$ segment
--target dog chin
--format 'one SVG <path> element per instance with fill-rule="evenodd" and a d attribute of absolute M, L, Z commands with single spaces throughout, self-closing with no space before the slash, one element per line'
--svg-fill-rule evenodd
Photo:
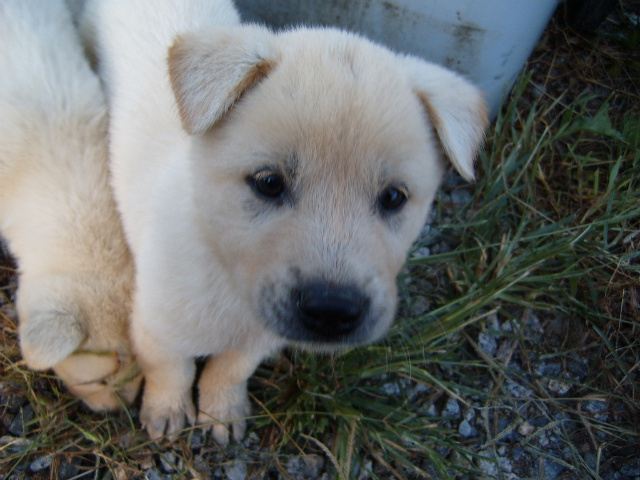
<path fill-rule="evenodd" d="M 332 341 L 324 341 L 312 338 L 307 340 L 301 340 L 289 338 L 283 338 L 288 347 L 296 348 L 314 353 L 324 353 L 329 354 L 370 344 L 381 338 L 386 331 L 386 329 L 379 334 L 373 337 L 368 337 L 363 339 L 351 338 L 345 338 Z"/>

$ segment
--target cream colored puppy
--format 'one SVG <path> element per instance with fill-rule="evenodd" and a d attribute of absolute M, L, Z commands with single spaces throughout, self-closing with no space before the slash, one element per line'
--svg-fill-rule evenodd
<path fill-rule="evenodd" d="M 128 312 L 133 281 L 132 265 L 108 182 L 107 149 L 107 113 L 98 78 L 89 68 L 65 5 L 59 0 L 0 0 L 0 230 L 17 260 L 20 272 L 17 306 L 20 322 L 20 343 L 26 364 L 37 371 L 53 367 L 74 394 L 81 396 L 90 407 L 97 410 L 117 408 L 120 404 L 117 393 L 123 401 L 133 401 L 140 382 L 133 363 L 128 332 Z"/>
<path fill-rule="evenodd" d="M 93 41 L 111 107 L 111 158 L 116 196 L 137 269 L 132 333 L 146 381 L 141 419 L 153 438 L 182 429 L 185 419 L 196 420 L 190 389 L 194 376 L 194 356 L 210 356 L 199 383 L 198 423 L 212 425 L 215 440 L 226 443 L 230 424 L 235 438 L 241 437 L 249 410 L 245 383 L 261 360 L 283 346 L 292 345 L 327 351 L 372 341 L 381 336 L 392 322 L 396 307 L 396 278 L 410 246 L 421 229 L 445 167 L 441 150 L 467 179 L 473 178 L 473 158 L 487 120 L 480 92 L 453 73 L 415 58 L 395 54 L 360 37 L 331 29 L 298 29 L 275 34 L 263 27 L 238 25 L 238 16 L 228 0 L 96 0 L 87 6 L 83 29 Z"/>

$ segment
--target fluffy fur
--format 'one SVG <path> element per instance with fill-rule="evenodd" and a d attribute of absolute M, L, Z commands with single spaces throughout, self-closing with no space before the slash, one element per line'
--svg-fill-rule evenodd
<path fill-rule="evenodd" d="M 197 420 L 190 392 L 196 356 L 210 356 L 199 383 L 198 423 L 211 425 L 216 441 L 227 442 L 229 424 L 236 439 L 242 435 L 249 408 L 245 384 L 259 362 L 286 344 L 326 351 L 372 341 L 381 336 L 392 322 L 396 306 L 396 278 L 410 246 L 421 229 L 445 167 L 441 155 L 442 149 L 465 178 L 473 178 L 473 157 L 487 120 L 480 92 L 453 73 L 414 58 L 397 55 L 358 36 L 330 29 L 297 29 L 275 34 L 260 26 L 238 25 L 238 15 L 228 0 L 97 0 L 89 2 L 82 23 L 85 36 L 94 49 L 111 106 L 111 158 L 115 193 L 137 269 L 132 328 L 134 342 L 146 380 L 141 419 L 153 438 L 180 430 L 186 420 Z"/>
<path fill-rule="evenodd" d="M 138 389 L 139 377 L 133 362 L 128 332 L 128 317 L 133 279 L 132 263 L 108 183 L 107 148 L 107 111 L 98 78 L 90 69 L 65 5 L 59 0 L 1 0 L 0 5 L 0 175 L 0 229 L 19 265 L 20 273 L 17 307 L 20 321 L 20 344 L 27 366 L 37 370 L 53 368 L 72 391 L 95 410 L 116 408 L 124 401 L 132 401 Z"/>

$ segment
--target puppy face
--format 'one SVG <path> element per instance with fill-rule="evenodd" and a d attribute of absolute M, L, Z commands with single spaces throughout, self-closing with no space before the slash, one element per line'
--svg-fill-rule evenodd
<path fill-rule="evenodd" d="M 396 279 L 409 247 L 421 229 L 444 169 L 440 156 L 440 146 L 427 115 L 427 108 L 401 61 L 391 53 L 355 37 L 332 31 L 296 31 L 276 37 L 268 33 L 259 43 L 272 46 L 245 78 L 252 77 L 240 95 L 236 93 L 231 109 L 192 139 L 191 164 L 198 223 L 204 239 L 240 298 L 251 306 L 255 321 L 292 343 L 323 349 L 373 341 L 391 324 L 396 308 Z M 194 116 L 185 105 L 197 89 L 173 70 L 172 78 L 186 129 L 199 130 L 193 127 L 207 111 Z M 196 47 L 182 45 L 180 53 L 174 48 L 174 68 L 184 64 L 184 53 L 203 48 L 199 39 Z M 225 43 L 218 40 L 210 48 L 225 50 Z"/>

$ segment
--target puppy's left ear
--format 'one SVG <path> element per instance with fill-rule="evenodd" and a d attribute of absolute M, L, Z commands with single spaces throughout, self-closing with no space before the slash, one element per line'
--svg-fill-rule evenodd
<path fill-rule="evenodd" d="M 408 74 L 411 83 L 435 129 L 446 154 L 456 169 L 468 181 L 474 180 L 474 170 L 473 165 L 477 150 L 484 137 L 484 132 L 488 124 L 487 109 L 481 92 L 474 86 L 455 73 L 439 66 L 413 57 L 408 56 L 400 59 Z"/>
<path fill-rule="evenodd" d="M 189 135 L 203 133 L 216 123 L 224 115 L 246 90 L 262 79 L 277 64 L 278 54 L 273 45 L 274 35 L 266 28 L 255 26 L 241 26 L 243 27 L 222 28 L 212 32 L 197 32 L 179 36 L 169 51 L 168 61 L 170 81 L 177 103 L 183 127 Z"/>

